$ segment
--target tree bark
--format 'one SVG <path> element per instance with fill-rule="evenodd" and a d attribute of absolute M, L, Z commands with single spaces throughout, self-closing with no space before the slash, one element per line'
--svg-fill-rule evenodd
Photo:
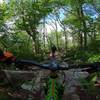
<path fill-rule="evenodd" d="M 80 16 L 83 28 L 84 36 L 84 49 L 88 48 L 87 47 L 87 28 L 85 18 L 82 6 L 83 5 L 81 1 L 79 0 L 80 4 L 79 11 L 80 9 Z"/>
<path fill-rule="evenodd" d="M 79 30 L 78 37 L 79 49 L 82 50 L 83 48 L 83 36 L 81 32 Z"/>
<path fill-rule="evenodd" d="M 56 33 L 56 38 L 57 48 L 59 48 L 59 43 L 58 32 L 57 22 L 55 21 Z"/>
<path fill-rule="evenodd" d="M 67 54 L 68 44 L 67 33 L 66 34 L 65 26 L 63 27 L 64 33 L 63 33 L 65 37 L 65 50 Z"/>
<path fill-rule="evenodd" d="M 83 44 L 85 50 L 87 47 L 87 28 L 86 24 L 85 17 L 82 6 L 83 6 L 84 1 L 78 0 L 79 4 L 77 8 L 77 14 L 81 23 L 81 31 L 82 31 L 84 36 L 82 37 L 83 39 Z"/>

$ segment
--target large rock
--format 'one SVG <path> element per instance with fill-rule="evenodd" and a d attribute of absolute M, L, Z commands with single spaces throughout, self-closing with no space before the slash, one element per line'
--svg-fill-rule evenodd
<path fill-rule="evenodd" d="M 87 72 L 82 72 L 81 69 L 72 69 L 65 72 L 65 80 L 66 88 L 69 90 L 71 87 L 75 86 L 80 85 L 80 83 L 79 79 L 82 78 L 84 79 L 85 78 L 89 75 Z"/>

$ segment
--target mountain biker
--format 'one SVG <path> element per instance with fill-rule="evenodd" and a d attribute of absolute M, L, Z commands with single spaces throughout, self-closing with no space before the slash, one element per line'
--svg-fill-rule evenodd
<path fill-rule="evenodd" d="M 55 45 L 54 44 L 51 46 L 51 50 L 50 57 L 56 58 L 55 57 L 55 53 L 57 49 Z"/>

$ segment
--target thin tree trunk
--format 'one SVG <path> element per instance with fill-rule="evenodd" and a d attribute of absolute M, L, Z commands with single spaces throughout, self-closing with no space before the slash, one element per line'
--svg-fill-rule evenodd
<path fill-rule="evenodd" d="M 83 48 L 83 36 L 81 32 L 79 30 L 78 36 L 79 40 L 78 38 L 79 48 L 81 51 Z"/>
<path fill-rule="evenodd" d="M 82 5 L 83 4 L 81 0 L 79 0 L 80 6 L 79 4 L 80 7 L 79 8 L 81 21 L 82 23 L 84 35 L 84 49 L 88 48 L 87 47 L 87 28 L 86 23 L 84 17 L 85 19 L 83 10 Z"/>
<path fill-rule="evenodd" d="M 64 27 L 63 30 L 64 28 L 64 33 L 63 33 L 65 37 L 65 50 L 67 54 L 68 44 L 67 33 L 66 34 L 65 25 Z"/>
<path fill-rule="evenodd" d="M 56 38 L 57 48 L 59 48 L 59 42 L 58 35 L 58 31 L 57 22 L 55 21 L 56 33 Z"/>
<path fill-rule="evenodd" d="M 79 0 L 79 7 L 77 7 L 77 14 L 80 20 L 82 26 L 80 27 L 84 30 L 82 30 L 84 37 L 82 35 L 83 41 L 83 45 L 85 50 L 87 47 L 87 28 L 86 23 L 84 17 L 85 19 L 82 6 L 82 2 Z"/>
<path fill-rule="evenodd" d="M 45 52 L 45 47 L 46 49 L 45 41 L 46 43 L 45 38 L 46 38 L 45 33 L 46 33 L 45 26 L 45 16 L 44 18 L 43 29 L 44 29 L 43 32 L 43 38 L 44 44 L 43 42 L 44 46 L 44 54 Z"/>

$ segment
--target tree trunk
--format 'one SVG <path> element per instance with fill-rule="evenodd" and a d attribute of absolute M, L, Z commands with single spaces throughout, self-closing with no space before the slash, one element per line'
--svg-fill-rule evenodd
<path fill-rule="evenodd" d="M 77 7 L 77 14 L 81 23 L 81 30 L 82 28 L 81 32 L 82 31 L 84 36 L 83 39 L 83 44 L 85 50 L 87 47 L 87 28 L 86 24 L 85 17 L 83 10 L 83 8 L 82 7 L 84 2 L 82 0 L 78 0 L 79 4 Z"/>
<path fill-rule="evenodd" d="M 85 18 L 82 6 L 83 5 L 81 1 L 79 0 L 80 4 L 79 6 L 81 6 L 79 8 L 80 12 L 80 16 L 82 24 L 84 35 L 84 49 L 88 48 L 87 47 L 87 28 L 85 20 Z"/>
<path fill-rule="evenodd" d="M 83 48 L 83 36 L 81 32 L 79 30 L 78 37 L 79 49 L 82 50 Z"/>
<path fill-rule="evenodd" d="M 68 44 L 67 33 L 66 34 L 65 25 L 63 29 L 64 31 L 64 33 L 63 33 L 65 37 L 65 50 L 67 54 Z"/>
<path fill-rule="evenodd" d="M 43 23 L 43 55 L 45 55 L 46 49 L 46 29 L 45 25 L 46 21 L 45 23 L 45 18 L 44 16 Z"/>
<path fill-rule="evenodd" d="M 39 41 L 37 37 L 36 35 L 36 37 L 32 36 L 33 42 L 34 42 L 33 47 L 34 45 L 35 54 L 39 53 L 40 48 L 39 45 Z"/>
<path fill-rule="evenodd" d="M 58 30 L 57 22 L 58 18 L 57 20 L 57 16 L 56 14 L 55 26 L 56 39 L 57 48 L 59 49 L 59 43 Z"/>

